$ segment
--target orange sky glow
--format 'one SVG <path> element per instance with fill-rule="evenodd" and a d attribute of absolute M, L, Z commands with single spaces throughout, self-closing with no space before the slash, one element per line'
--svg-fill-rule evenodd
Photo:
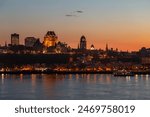
<path fill-rule="evenodd" d="M 0 32 L 0 44 L 4 45 L 6 41 L 9 45 L 10 41 L 10 36 L 12 33 L 16 33 L 20 34 L 20 43 L 24 45 L 24 40 L 26 37 L 33 36 L 39 38 L 42 42 L 45 35 L 47 31 L 55 31 L 55 32 L 59 38 L 59 41 L 65 42 L 73 48 L 77 48 L 80 38 L 83 34 L 87 39 L 87 44 L 89 49 L 91 44 L 94 44 L 96 49 L 105 49 L 106 43 L 112 48 L 127 51 L 133 51 L 138 50 L 142 47 L 150 48 L 150 13 L 149 15 L 150 7 L 150 0 L 123 0 L 125 1 L 117 0 L 82 0 L 62 0 L 58 2 L 55 0 L 45 1 L 41 0 L 33 1 L 35 0 L 19 0 L 21 1 L 15 0 L 11 1 L 5 0 L 7 1 L 0 2 L 0 27 L 1 25 Z M 76 12 L 80 10 L 82 12 Z"/>

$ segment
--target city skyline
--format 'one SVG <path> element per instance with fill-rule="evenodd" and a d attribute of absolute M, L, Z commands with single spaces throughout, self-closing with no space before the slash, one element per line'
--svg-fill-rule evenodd
<path fill-rule="evenodd" d="M 2 28 L 0 30 L 0 41 L 4 46 L 5 41 L 10 44 L 10 34 L 17 32 L 16 33 L 20 34 L 20 40 L 23 45 L 24 39 L 29 36 L 39 38 L 42 42 L 46 31 L 50 30 L 54 30 L 57 34 L 60 41 L 65 42 L 70 46 L 76 49 L 78 44 L 81 36 L 85 35 L 88 42 L 87 44 L 89 49 L 91 44 L 94 44 L 95 48 L 99 49 L 100 48 L 104 49 L 107 42 L 111 48 L 118 48 L 121 50 L 127 50 L 131 51 L 134 50 L 138 50 L 142 47 L 149 47 L 150 43 L 149 39 L 150 35 L 150 16 L 148 12 L 150 10 L 149 5 L 150 5 L 150 1 L 146 0 L 125 0 L 127 1 L 113 0 L 106 1 L 104 0 L 75 0 L 77 1 L 71 0 L 63 0 L 59 1 L 53 0 L 36 0 L 36 2 L 33 0 L 28 1 L 18 0 L 0 0 L 0 14 L 1 12 L 0 20 L 0 24 Z"/>

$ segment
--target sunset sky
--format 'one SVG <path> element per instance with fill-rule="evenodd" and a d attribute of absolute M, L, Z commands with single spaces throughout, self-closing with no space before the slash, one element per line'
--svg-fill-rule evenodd
<path fill-rule="evenodd" d="M 58 36 L 60 41 L 65 42 L 72 47 L 76 48 L 79 42 L 80 37 L 83 35 L 87 38 L 88 44 L 88 49 L 92 43 L 97 49 L 101 48 L 104 49 L 107 42 L 110 47 L 115 48 L 119 48 L 119 50 L 139 50 L 142 46 L 150 47 L 150 0 L 0 0 L 0 42 L 3 46 L 5 42 L 10 43 L 10 33 L 16 33 L 20 34 L 20 42 L 24 45 L 24 38 L 30 36 L 39 37 L 42 43 L 44 36 L 48 30 L 54 30 Z"/>

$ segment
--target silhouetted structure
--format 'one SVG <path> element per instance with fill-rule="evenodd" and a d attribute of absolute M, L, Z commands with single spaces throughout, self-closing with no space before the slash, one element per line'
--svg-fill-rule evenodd
<path fill-rule="evenodd" d="M 13 33 L 15 34 L 11 34 L 11 44 L 12 46 L 19 45 L 19 34 Z"/>
<path fill-rule="evenodd" d="M 108 48 L 108 44 L 106 44 L 106 51 L 107 53 L 109 49 Z"/>
<path fill-rule="evenodd" d="M 34 37 L 26 37 L 25 40 L 25 46 L 28 47 L 33 47 L 35 43 L 36 43 L 38 39 Z"/>
<path fill-rule="evenodd" d="M 87 49 L 87 42 L 85 36 L 82 36 L 80 40 L 80 49 L 83 50 Z"/>

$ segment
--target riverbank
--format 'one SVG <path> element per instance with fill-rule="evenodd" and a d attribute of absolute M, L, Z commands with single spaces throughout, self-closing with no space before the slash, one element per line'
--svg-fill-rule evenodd
<path fill-rule="evenodd" d="M 48 70 L 43 71 L 41 70 L 31 70 L 33 71 L 29 70 L 24 70 L 26 71 L 0 71 L 0 74 L 113 74 L 113 71 L 62 71 Z M 150 74 L 150 71 L 132 71 L 132 72 L 134 75 L 139 74 L 137 75 L 144 74 L 142 75 Z"/>
<path fill-rule="evenodd" d="M 0 71 L 0 74 L 111 74 L 114 72 L 110 71 L 58 71 L 48 70 L 42 71 L 38 70 L 35 70 L 31 71 Z"/>

